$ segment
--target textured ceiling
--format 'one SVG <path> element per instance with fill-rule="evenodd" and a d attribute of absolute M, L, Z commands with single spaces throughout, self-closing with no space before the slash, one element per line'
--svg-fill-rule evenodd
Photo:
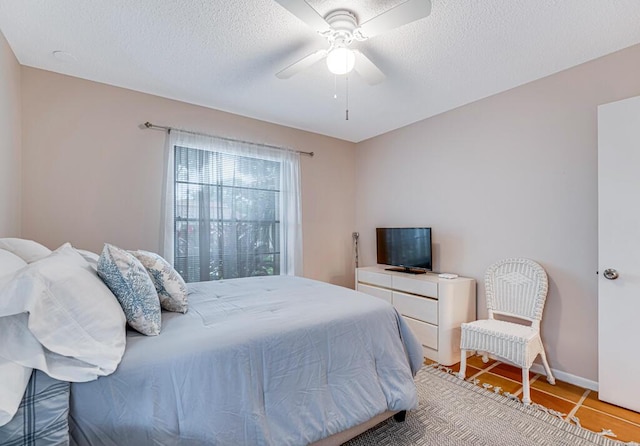
<path fill-rule="evenodd" d="M 345 121 L 346 81 L 329 74 L 323 61 L 285 81 L 275 77 L 275 73 L 315 50 L 326 48 L 327 41 L 273 0 L 0 0 L 0 27 L 21 64 L 166 97 L 357 142 L 548 75 L 640 42 L 640 0 L 433 0 L 432 15 L 355 45 L 387 75 L 386 81 L 371 87 L 355 74 L 350 76 L 348 88 L 349 120 Z M 352 9 L 362 23 L 403 0 L 307 0 L 322 15 L 339 8 Z M 75 61 L 61 61 L 51 54 L 58 49 L 75 55 Z"/>

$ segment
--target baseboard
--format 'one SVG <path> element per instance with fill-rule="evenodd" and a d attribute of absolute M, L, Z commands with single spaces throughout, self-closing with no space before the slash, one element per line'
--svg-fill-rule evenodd
<path fill-rule="evenodd" d="M 565 372 L 559 370 L 551 369 L 553 374 L 556 379 L 562 381 L 581 387 L 594 391 L 598 391 L 598 382 L 594 381 L 581 377 Z M 529 371 L 546 376 L 546 374 L 543 366 L 540 364 L 534 363 Z"/>
<path fill-rule="evenodd" d="M 551 370 L 555 378 L 558 380 L 584 388 L 589 390 L 598 391 L 598 382 L 594 381 L 552 368 Z M 531 366 L 530 371 L 534 373 L 542 375 L 546 377 L 546 373 L 542 364 L 536 362 Z M 502 362 L 503 360 L 492 355 L 487 355 L 491 358 Z"/>

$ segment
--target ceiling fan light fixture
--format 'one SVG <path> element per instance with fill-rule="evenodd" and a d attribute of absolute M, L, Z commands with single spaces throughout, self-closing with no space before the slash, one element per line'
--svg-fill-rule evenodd
<path fill-rule="evenodd" d="M 355 54 L 351 49 L 344 47 L 336 47 L 329 52 L 326 58 L 327 66 L 330 72 L 336 75 L 343 75 L 352 71 L 355 65 Z"/>

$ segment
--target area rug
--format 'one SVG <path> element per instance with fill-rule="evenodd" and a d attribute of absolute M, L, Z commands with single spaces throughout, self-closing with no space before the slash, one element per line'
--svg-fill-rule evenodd
<path fill-rule="evenodd" d="M 419 395 L 419 409 L 407 413 L 405 422 L 397 422 L 391 418 L 346 443 L 349 446 L 422 445 L 452 446 L 473 445 L 484 446 L 579 445 L 617 446 L 634 444 L 615 441 L 564 421 L 558 416 L 540 406 L 525 406 L 519 401 L 461 380 L 451 374 L 426 365 L 416 376 L 416 383 Z"/>

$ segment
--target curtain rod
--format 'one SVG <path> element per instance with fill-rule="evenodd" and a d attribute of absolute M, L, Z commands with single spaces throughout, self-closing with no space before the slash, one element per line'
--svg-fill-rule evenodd
<path fill-rule="evenodd" d="M 143 124 L 145 128 L 150 129 L 157 129 L 165 131 L 169 133 L 173 130 L 177 130 L 182 132 L 200 136 L 204 136 L 211 137 L 231 142 L 238 142 L 253 145 L 266 147 L 274 149 L 287 151 L 294 152 L 312 157 L 314 156 L 314 152 L 308 152 L 277 146 L 266 144 L 262 144 L 253 142 L 227 138 L 209 134 L 191 131 L 153 124 L 147 121 Z"/>

